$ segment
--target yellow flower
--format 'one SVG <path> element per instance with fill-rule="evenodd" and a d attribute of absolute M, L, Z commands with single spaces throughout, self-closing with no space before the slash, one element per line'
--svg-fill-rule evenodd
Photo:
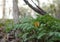
<path fill-rule="evenodd" d="M 34 26 L 36 27 L 40 27 L 38 26 L 40 25 L 38 21 L 36 22 L 34 22 Z"/>

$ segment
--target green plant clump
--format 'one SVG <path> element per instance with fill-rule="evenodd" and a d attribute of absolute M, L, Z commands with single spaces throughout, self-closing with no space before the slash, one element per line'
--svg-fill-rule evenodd
<path fill-rule="evenodd" d="M 4 27 L 5 30 L 3 30 L 7 33 L 9 33 L 12 29 L 13 31 L 14 25 L 13 20 L 11 20 L 7 19 L 4 24 L 5 29 Z"/>
<path fill-rule="evenodd" d="M 19 36 L 17 37 L 23 38 L 21 39 L 25 42 L 29 40 L 34 40 L 34 39 L 39 41 L 40 39 L 41 42 L 45 41 L 46 42 L 60 42 L 60 20 L 56 19 L 49 15 L 45 15 L 43 16 L 37 16 L 37 18 L 35 19 L 31 17 L 25 17 L 20 19 L 20 24 L 16 24 L 15 28 L 18 29 L 20 29 L 21 33 L 17 35 Z"/>

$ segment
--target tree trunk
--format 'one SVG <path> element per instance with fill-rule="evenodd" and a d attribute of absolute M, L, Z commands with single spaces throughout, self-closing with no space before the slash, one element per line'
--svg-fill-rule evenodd
<path fill-rule="evenodd" d="M 54 2 L 56 6 L 57 4 L 56 8 L 55 17 L 59 19 L 60 19 L 60 0 L 53 0 L 53 4 Z"/>
<path fill-rule="evenodd" d="M 5 19 L 5 1 L 7 0 L 3 0 L 3 13 L 2 20 L 4 23 Z"/>
<path fill-rule="evenodd" d="M 42 15 L 44 15 L 48 13 L 46 12 L 38 6 L 33 2 L 34 3 L 36 7 L 32 6 L 28 1 L 29 0 L 24 0 L 25 3 L 32 9 L 36 12 Z"/>
<path fill-rule="evenodd" d="M 13 16 L 14 22 L 15 24 L 19 22 L 18 20 L 19 16 L 19 12 L 18 5 L 18 0 L 13 0 Z"/>
<path fill-rule="evenodd" d="M 60 4 L 58 4 L 58 9 L 56 15 L 57 18 L 60 19 Z"/>

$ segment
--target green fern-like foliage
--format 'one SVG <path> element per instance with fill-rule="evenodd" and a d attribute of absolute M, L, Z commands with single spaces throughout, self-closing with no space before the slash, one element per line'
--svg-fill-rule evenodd
<path fill-rule="evenodd" d="M 7 34 L 8 33 L 14 28 L 13 20 L 11 20 L 7 19 L 4 24 L 4 28 L 5 26 L 4 30 Z"/>
<path fill-rule="evenodd" d="M 23 41 L 27 42 L 26 41 L 28 40 L 32 40 L 36 38 L 38 41 L 40 39 L 41 41 L 41 39 L 45 41 L 46 42 L 52 42 L 59 41 L 60 39 L 60 20 L 56 19 L 49 15 L 46 15 L 42 16 L 37 16 L 37 18 L 35 19 L 31 17 L 25 17 L 20 19 L 20 24 L 16 24 L 15 27 L 15 29 L 20 29 L 22 31 L 20 32 L 22 33 L 18 34 L 21 39 L 22 37 Z"/>

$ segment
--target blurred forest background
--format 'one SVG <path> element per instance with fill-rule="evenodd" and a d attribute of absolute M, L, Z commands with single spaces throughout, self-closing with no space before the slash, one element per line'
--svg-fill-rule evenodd
<path fill-rule="evenodd" d="M 38 1 L 34 0 L 34 2 L 47 12 L 51 14 L 53 16 L 57 18 L 60 18 L 59 16 L 60 16 L 59 14 L 60 8 L 59 4 L 60 5 L 59 1 L 60 2 L 59 0 L 45 0 L 41 1 L 41 0 Z M 13 17 L 12 13 L 13 15 L 13 0 L 0 0 L 0 11 L 1 9 L 0 14 L 0 18 L 2 19 L 3 18 L 8 19 L 12 19 Z M 21 15 L 24 16 L 28 15 L 31 16 L 31 14 L 34 18 L 34 14 L 35 15 L 33 10 L 25 4 L 23 0 L 18 0 L 18 4 L 17 2 L 19 11 L 20 12 L 19 15 L 20 17 Z M 34 6 L 34 5 L 31 0 L 30 1 L 33 6 Z"/>
<path fill-rule="evenodd" d="M 0 42 L 60 42 L 60 0 L 0 0 Z"/>

